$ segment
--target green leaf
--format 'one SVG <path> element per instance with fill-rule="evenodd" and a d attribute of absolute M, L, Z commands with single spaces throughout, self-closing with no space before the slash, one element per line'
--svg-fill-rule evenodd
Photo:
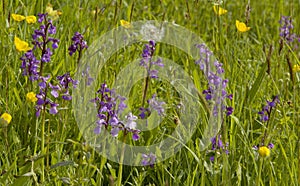
<path fill-rule="evenodd" d="M 241 183 L 242 177 L 242 172 L 240 163 L 239 161 L 238 166 L 236 172 L 238 180 L 238 185 L 242 184 Z"/>
<path fill-rule="evenodd" d="M 56 67 L 52 72 L 53 77 L 56 77 L 57 74 L 59 69 L 60 69 L 63 63 L 65 63 L 64 59 L 63 61 L 62 59 L 56 66 Z"/>
<path fill-rule="evenodd" d="M 248 105 L 252 103 L 255 98 L 256 95 L 258 91 L 261 86 L 259 85 L 261 85 L 264 78 L 266 74 L 267 67 L 267 63 L 264 63 L 260 71 L 258 76 L 255 81 L 252 87 L 249 91 L 247 95 Z"/>
<path fill-rule="evenodd" d="M 64 162 L 60 162 L 55 164 L 50 167 L 50 169 L 54 169 L 58 167 L 65 166 L 73 165 L 76 164 L 72 161 L 62 161 Z"/>
<path fill-rule="evenodd" d="M 22 175 L 23 176 L 27 177 L 26 176 L 28 177 L 33 176 L 36 174 L 33 172 L 28 172 Z"/>
<path fill-rule="evenodd" d="M 108 163 L 107 162 L 107 166 L 109 170 L 111 175 L 113 178 L 114 179 L 118 178 L 117 177 L 116 174 L 116 170 L 112 168 L 112 166 Z"/>
<path fill-rule="evenodd" d="M 33 185 L 33 183 L 31 179 L 31 177 L 26 176 L 22 176 L 20 177 L 19 177 L 14 181 L 12 185 L 21 186 L 26 186 Z"/>
<path fill-rule="evenodd" d="M 90 178 L 90 181 L 93 186 L 96 186 L 97 184 L 93 178 Z"/>
<path fill-rule="evenodd" d="M 21 107 L 23 104 L 23 102 L 21 100 L 19 95 L 21 94 L 19 92 L 16 88 L 15 86 L 13 89 L 15 96 L 15 97 L 17 100 L 19 106 Z"/>

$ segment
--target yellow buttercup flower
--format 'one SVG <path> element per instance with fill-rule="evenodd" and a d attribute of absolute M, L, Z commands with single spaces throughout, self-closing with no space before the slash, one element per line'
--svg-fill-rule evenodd
<path fill-rule="evenodd" d="M 12 116 L 11 115 L 7 113 L 3 113 L 0 118 L 2 119 L 0 120 L 2 120 L 7 124 L 9 124 L 11 122 Z"/>
<path fill-rule="evenodd" d="M 121 21 L 120 19 L 121 26 L 125 28 L 130 28 L 133 26 L 130 24 L 131 23 L 122 19 Z"/>
<path fill-rule="evenodd" d="M 297 64 L 293 66 L 293 72 L 300 72 L 300 65 Z"/>
<path fill-rule="evenodd" d="M 25 51 L 25 52 L 29 50 L 31 50 L 31 48 L 29 47 L 27 42 L 23 41 L 19 38 L 15 36 L 14 39 L 14 43 L 17 50 L 21 52 L 21 51 Z"/>
<path fill-rule="evenodd" d="M 241 32 L 245 32 L 251 29 L 249 28 L 251 27 L 247 27 L 246 24 L 237 20 L 236 21 L 236 28 L 239 29 L 237 30 Z"/>
<path fill-rule="evenodd" d="M 261 146 L 260 148 L 259 146 L 258 152 L 261 157 L 268 157 L 270 154 L 270 149 L 269 148 L 265 146 Z"/>
<path fill-rule="evenodd" d="M 32 15 L 33 16 L 26 16 L 26 22 L 29 24 L 35 23 L 37 21 L 36 17 Z"/>
<path fill-rule="evenodd" d="M 34 92 L 30 92 L 26 94 L 26 100 L 29 102 L 36 102 L 37 101 L 36 94 Z"/>
<path fill-rule="evenodd" d="M 53 8 L 51 4 L 49 3 L 46 7 L 46 11 L 48 14 L 52 19 L 53 20 L 54 20 L 58 19 L 61 14 L 62 16 L 62 12 L 58 10 L 53 10 Z"/>
<path fill-rule="evenodd" d="M 14 20 L 19 22 L 24 20 L 26 18 L 24 16 L 17 14 L 12 14 L 12 17 Z"/>
<path fill-rule="evenodd" d="M 215 13 L 220 16 L 221 15 L 228 13 L 227 12 L 227 10 L 220 7 L 221 6 L 214 5 L 213 8 Z"/>

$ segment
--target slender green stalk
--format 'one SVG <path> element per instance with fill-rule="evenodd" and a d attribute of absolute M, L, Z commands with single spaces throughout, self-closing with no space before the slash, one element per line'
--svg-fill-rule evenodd
<path fill-rule="evenodd" d="M 44 138 L 45 134 L 45 120 L 46 114 L 45 116 L 46 112 L 45 107 L 43 109 L 42 123 L 41 132 L 41 155 L 43 156 L 45 152 L 45 136 Z M 42 172 L 41 177 L 41 181 L 43 184 L 45 179 L 44 174 L 44 168 L 45 170 L 44 161 L 44 157 L 42 159 L 41 168 L 41 172 Z"/>
<path fill-rule="evenodd" d="M 122 184 L 122 178 L 123 164 L 124 158 L 126 139 L 127 134 L 125 130 L 124 132 L 123 141 L 122 150 L 121 154 L 119 167 L 118 172 L 117 186 L 121 186 Z"/>
<path fill-rule="evenodd" d="M 261 179 L 261 173 L 264 159 L 260 158 L 259 165 L 258 175 L 256 179 L 256 184 L 254 185 L 259 186 L 260 185 Z"/>
<path fill-rule="evenodd" d="M 49 158 L 50 144 L 50 122 L 48 122 L 48 126 L 47 139 L 47 144 L 46 155 L 47 153 L 46 158 L 46 167 L 48 171 L 49 169 Z"/>
<path fill-rule="evenodd" d="M 37 120 L 36 118 L 35 127 L 35 139 L 38 139 L 38 129 L 37 131 L 39 124 L 38 118 Z M 34 153 L 32 154 L 36 155 L 38 145 L 39 141 L 37 140 L 35 140 L 35 142 Z"/>
<path fill-rule="evenodd" d="M 3 129 L 4 138 L 5 140 L 5 144 L 6 146 L 5 147 L 7 152 L 9 152 L 9 144 L 8 140 L 7 136 L 8 138 L 7 133 L 7 127 L 6 125 Z"/>

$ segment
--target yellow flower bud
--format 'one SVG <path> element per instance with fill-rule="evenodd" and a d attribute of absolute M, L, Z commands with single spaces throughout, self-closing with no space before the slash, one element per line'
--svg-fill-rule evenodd
<path fill-rule="evenodd" d="M 270 149 L 269 148 L 265 146 L 261 146 L 260 148 L 259 146 L 258 152 L 261 157 L 266 157 L 270 156 Z"/>

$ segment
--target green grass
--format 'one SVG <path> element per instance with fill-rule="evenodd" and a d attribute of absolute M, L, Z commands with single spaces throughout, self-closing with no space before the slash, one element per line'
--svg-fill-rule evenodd
<path fill-rule="evenodd" d="M 46 114 L 44 123 L 41 118 L 36 118 L 34 104 L 26 102 L 26 94 L 31 91 L 38 92 L 37 82 L 33 83 L 23 76 L 20 67 L 22 53 L 17 51 L 13 43 L 15 35 L 30 43 L 32 33 L 38 27 L 38 23 L 15 22 L 10 15 L 14 13 L 25 15 L 35 15 L 44 11 L 48 1 L 14 0 L 16 1 L 2 0 L 0 4 L 1 37 L 0 42 L 0 114 L 6 112 L 12 115 L 11 124 L 0 127 L 0 185 L 115 185 L 118 179 L 124 185 L 281 185 L 297 185 L 300 181 L 300 150 L 299 145 L 300 125 L 300 72 L 293 74 L 294 78 L 292 82 L 286 57 L 288 54 L 291 64 L 300 64 L 300 50 L 296 49 L 290 52 L 286 43 L 279 54 L 279 21 L 281 15 L 291 15 L 294 21 L 294 32 L 300 35 L 300 4 L 298 0 L 278 1 L 267 0 L 261 1 L 251 1 L 250 19 L 248 24 L 251 28 L 248 32 L 240 33 L 236 30 L 235 20 L 246 21 L 245 12 L 247 1 L 226 1 L 221 5 L 228 10 L 226 15 L 216 16 L 212 7 L 212 2 L 205 1 L 161 0 L 129 1 L 121 0 L 111 1 L 107 0 L 97 1 L 80 0 L 74 1 L 51 1 L 54 8 L 64 12 L 54 23 L 57 28 L 56 38 L 60 39 L 59 48 L 55 51 L 51 61 L 45 67 L 45 71 L 54 77 L 68 71 L 74 76 L 78 65 L 76 57 L 67 55 L 73 34 L 78 31 L 83 34 L 89 46 L 103 34 L 120 25 L 120 19 L 132 21 L 152 20 L 173 22 L 186 28 L 197 34 L 208 45 L 225 69 L 225 77 L 229 80 L 227 91 L 233 94 L 233 100 L 226 103 L 234 108 L 233 115 L 224 120 L 223 141 L 228 143 L 229 154 L 222 153 L 216 156 L 214 162 L 209 161 L 211 145 L 207 150 L 200 151 L 200 141 L 204 126 L 207 122 L 207 114 L 203 109 L 199 111 L 200 118 L 194 135 L 180 151 L 170 158 L 151 167 L 122 166 L 122 172 L 118 172 L 120 165 L 101 156 L 94 149 L 87 145 L 77 125 L 71 103 L 61 101 L 60 105 L 63 109 L 55 116 Z M 167 114 L 160 126 L 150 131 L 142 133 L 143 137 L 134 144 L 151 144 L 167 137 L 176 127 L 174 120 L 179 113 L 174 106 L 179 103 L 180 97 L 174 88 L 167 81 L 155 80 L 150 82 L 149 95 L 156 93 L 168 103 Z M 204 76 L 189 56 L 180 50 L 159 42 L 156 54 L 175 62 L 185 70 L 194 82 L 200 94 L 206 87 L 207 83 Z M 99 82 L 105 81 L 110 85 L 115 82 L 115 77 L 127 64 L 140 57 L 144 43 L 137 43 L 119 51 L 108 60 L 99 77 Z M 280 103 L 272 113 L 268 126 L 260 121 L 258 113 L 267 100 L 271 100 L 273 95 L 279 95 Z M 129 104 L 134 108 L 139 108 L 142 100 L 143 81 L 138 81 L 130 91 Z M 252 147 L 260 143 L 267 130 L 266 142 L 271 142 L 275 145 L 268 158 L 261 158 Z M 268 58 L 270 62 L 270 73 L 266 73 Z M 91 10 L 99 10 L 99 14 L 93 15 Z M 43 144 L 41 135 L 45 132 Z M 272 53 L 268 54 L 271 45 Z"/>

